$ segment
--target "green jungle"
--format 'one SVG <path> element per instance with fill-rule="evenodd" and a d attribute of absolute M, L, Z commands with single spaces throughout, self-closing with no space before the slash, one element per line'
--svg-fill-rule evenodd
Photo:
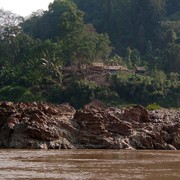
<path fill-rule="evenodd" d="M 38 11 L 33 13 L 28 17 L 21 17 L 11 12 L 0 8 L 0 101 L 28 102 L 37 101 L 44 101 L 57 104 L 67 102 L 77 108 L 80 108 L 94 99 L 98 99 L 106 104 L 117 106 L 127 106 L 133 104 L 140 104 L 151 108 L 155 107 L 180 108 L 180 0 L 54 0 L 54 2 L 49 4 L 49 9 L 46 11 Z"/>

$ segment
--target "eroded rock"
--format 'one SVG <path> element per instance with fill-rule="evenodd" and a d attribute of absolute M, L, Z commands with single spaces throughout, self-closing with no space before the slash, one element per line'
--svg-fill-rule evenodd
<path fill-rule="evenodd" d="M 22 148 L 45 149 L 64 149 L 83 148 L 126 149 L 164 149 L 171 150 L 180 149 L 180 112 L 177 110 L 163 110 L 149 111 L 141 106 L 136 106 L 122 109 L 113 107 L 107 107 L 97 100 L 87 105 L 81 110 L 76 110 L 68 104 L 55 105 L 41 102 L 27 103 L 0 102 L 0 148 Z"/>

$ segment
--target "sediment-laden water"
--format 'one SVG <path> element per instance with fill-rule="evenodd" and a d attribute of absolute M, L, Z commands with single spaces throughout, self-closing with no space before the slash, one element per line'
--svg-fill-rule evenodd
<path fill-rule="evenodd" d="M 180 151 L 131 151 L 109 150 L 6 150 L 2 149 L 4 150 L 0 150 L 0 179 L 6 180 L 7 179 L 29 179 L 33 180 L 40 179 L 50 179 L 85 180 L 89 179 L 96 180 L 111 180 L 120 179 L 124 180 L 128 179 L 133 180 L 179 180 L 180 178 Z"/>

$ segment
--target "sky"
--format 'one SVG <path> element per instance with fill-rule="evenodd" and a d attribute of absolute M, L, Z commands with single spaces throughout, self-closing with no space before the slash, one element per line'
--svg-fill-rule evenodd
<path fill-rule="evenodd" d="M 36 11 L 40 9 L 47 10 L 48 8 L 49 3 L 55 1 L 53 0 L 0 0 L 0 9 L 3 8 L 4 10 L 8 10 L 12 11 L 12 12 L 25 17 L 26 16 L 30 15 L 31 13 Z"/>

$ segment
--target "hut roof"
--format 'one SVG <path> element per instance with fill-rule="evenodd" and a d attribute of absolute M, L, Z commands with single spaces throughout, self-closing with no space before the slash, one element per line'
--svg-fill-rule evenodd
<path fill-rule="evenodd" d="M 145 67 L 136 67 L 136 71 L 146 72 L 147 71 Z"/>
<path fill-rule="evenodd" d="M 93 65 L 91 66 L 96 67 L 103 67 L 104 65 L 104 63 L 96 62 L 91 64 Z"/>

